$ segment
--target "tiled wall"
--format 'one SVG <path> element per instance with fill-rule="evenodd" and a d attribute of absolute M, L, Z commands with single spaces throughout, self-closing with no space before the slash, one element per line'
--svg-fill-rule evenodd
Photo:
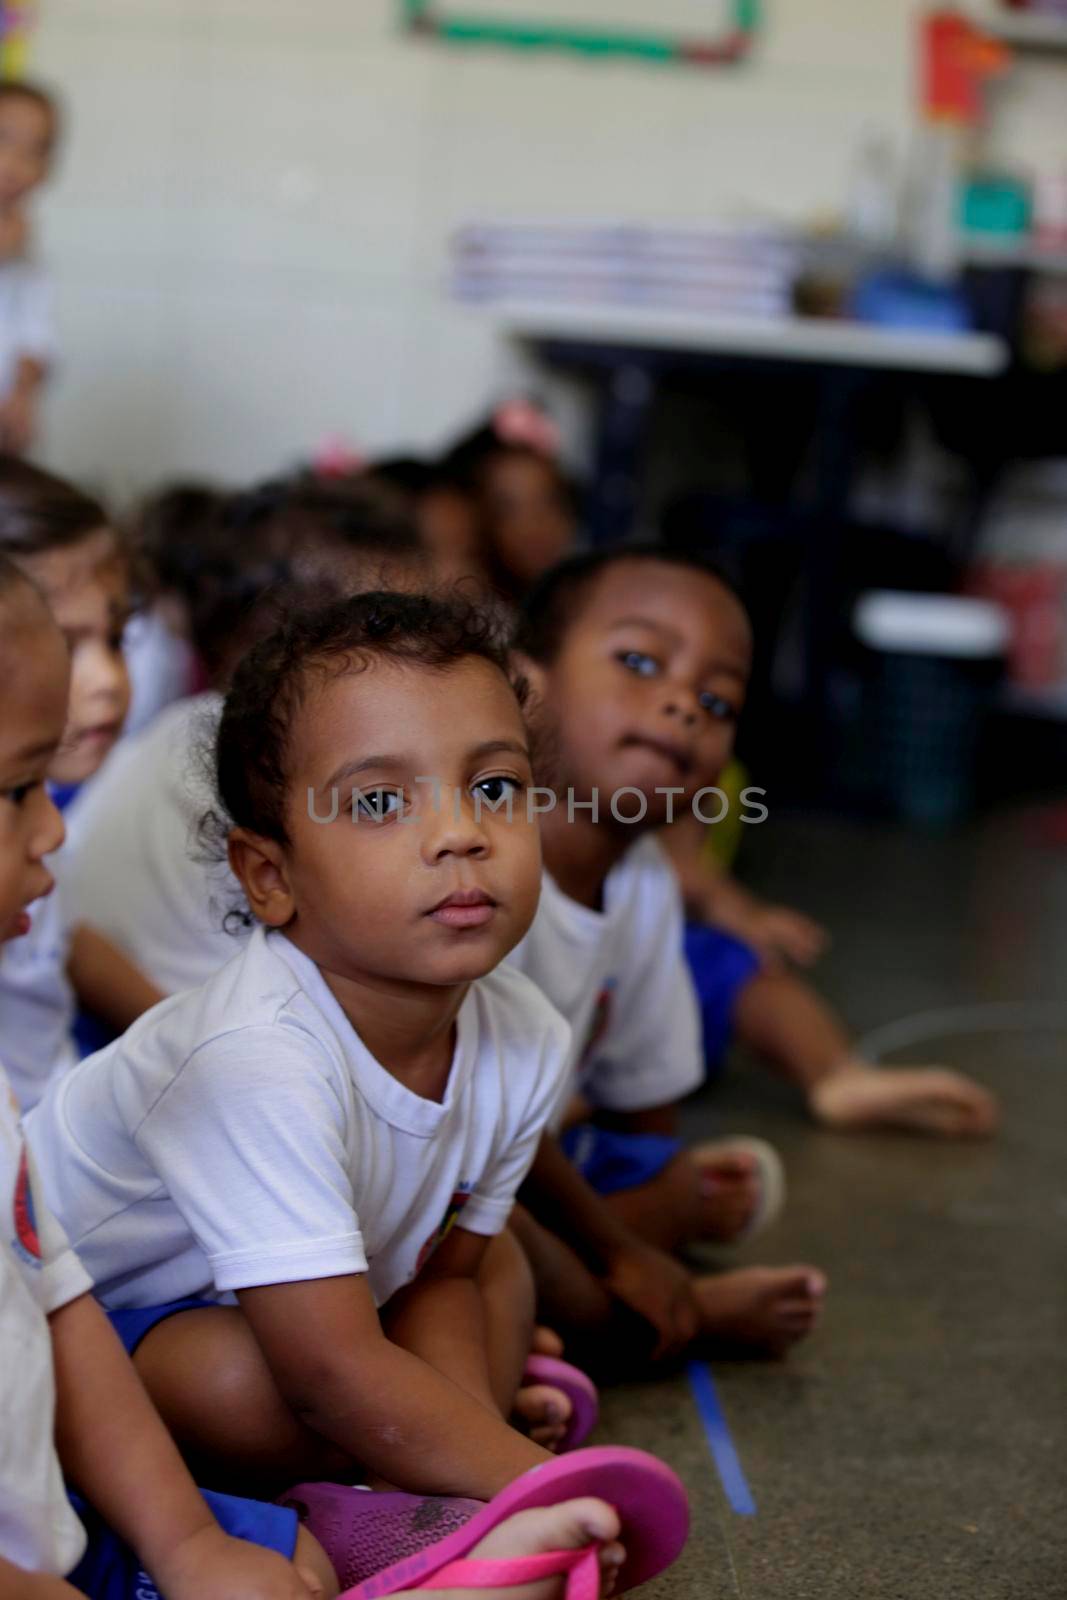
<path fill-rule="evenodd" d="M 441 284 L 449 228 L 472 214 L 541 212 L 696 217 L 736 207 L 799 215 L 840 203 L 857 135 L 881 127 L 902 143 L 908 123 L 910 4 L 894 0 L 768 0 L 769 26 L 756 60 L 736 72 L 705 72 L 494 53 L 459 53 L 400 35 L 396 0 L 43 0 L 35 68 L 65 91 L 70 109 L 70 141 L 42 213 L 42 233 L 58 282 L 66 358 L 50 404 L 47 456 L 58 465 L 118 494 L 176 472 L 204 471 L 238 478 L 297 458 L 329 431 L 341 431 L 371 449 L 431 443 L 478 410 L 499 382 L 501 353 L 489 326 L 445 301 Z"/>

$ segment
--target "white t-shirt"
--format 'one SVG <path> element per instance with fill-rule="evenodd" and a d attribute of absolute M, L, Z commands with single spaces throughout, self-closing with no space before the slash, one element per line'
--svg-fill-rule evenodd
<path fill-rule="evenodd" d="M 0 1450 L 0 1556 L 22 1568 L 62 1576 L 73 1570 L 85 1550 L 85 1534 L 68 1501 L 54 1442 L 55 1391 L 52 1346 L 46 1317 L 92 1289 L 90 1279 L 43 1201 L 39 1182 L 22 1135 L 17 1104 L 0 1066 Z"/>
<path fill-rule="evenodd" d="M 379 1305 L 410 1280 L 453 1222 L 484 1236 L 502 1231 L 561 1086 L 569 1042 L 567 1026 L 522 974 L 502 969 L 473 984 L 458 1014 L 456 1048 L 444 1099 L 441 1104 L 411 1093 L 367 1052 L 315 965 L 282 934 L 259 928 L 239 955 L 199 989 L 172 997 L 145 1014 L 125 1035 L 54 1084 L 27 1123 L 47 1195 L 109 1308 L 144 1307 L 192 1296 L 230 1302 L 239 1288 L 364 1272 Z"/>
<path fill-rule="evenodd" d="M 148 727 L 165 708 L 190 695 L 190 687 L 195 681 L 195 654 L 190 643 L 172 632 L 159 607 L 143 610 L 130 619 L 124 634 L 123 651 L 130 680 L 131 700 L 124 726 L 124 737 L 130 737 Z"/>
<path fill-rule="evenodd" d="M 51 287 L 47 274 L 39 264 L 31 260 L 18 259 L 0 263 L 0 399 L 6 398 L 14 385 L 19 359 L 30 358 L 47 367 L 55 362 L 56 342 L 53 322 Z"/>
<path fill-rule="evenodd" d="M 35 1105 L 51 1079 L 69 1070 L 79 1058 L 71 1032 L 77 1004 L 66 971 L 72 930 L 60 884 L 50 894 L 30 906 L 31 931 L 0 948 L 0 1040 L 7 1073 L 23 1112 Z"/>
<path fill-rule="evenodd" d="M 592 910 L 572 900 L 545 873 L 539 909 L 529 933 L 508 959 L 536 983 L 572 1028 L 572 1055 L 565 1097 L 578 1092 L 603 1110 L 636 1111 L 671 1103 L 697 1089 L 704 1077 L 698 1002 L 683 954 L 684 918 L 682 900 L 674 872 L 655 839 L 638 840 L 606 877 L 602 910 Z"/>
<path fill-rule="evenodd" d="M 215 802 L 204 756 L 222 702 L 218 694 L 206 693 L 169 706 L 144 731 L 119 743 L 99 773 L 68 810 L 72 846 L 64 870 L 64 886 L 73 918 L 89 923 L 117 944 L 160 989 L 170 994 L 203 983 L 240 950 L 248 935 L 226 931 L 226 913 L 241 902 L 240 890 L 225 864 L 206 862 L 197 836 L 200 820 Z"/>

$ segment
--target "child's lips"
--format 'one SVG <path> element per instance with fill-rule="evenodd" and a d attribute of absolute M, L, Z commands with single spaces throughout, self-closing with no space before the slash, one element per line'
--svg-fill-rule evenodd
<path fill-rule="evenodd" d="M 636 748 L 651 752 L 673 767 L 681 776 L 688 776 L 692 768 L 692 757 L 688 748 L 670 741 L 637 734 L 626 736 L 623 742 L 624 748 Z"/>
<path fill-rule="evenodd" d="M 113 742 L 118 736 L 121 724 L 117 722 L 101 724 L 85 729 L 78 735 L 76 741 L 79 746 L 83 746 L 87 744 L 94 746 Z"/>
<path fill-rule="evenodd" d="M 458 929 L 469 929 L 483 926 L 491 920 L 498 909 L 497 904 L 488 894 L 481 890 L 456 891 L 441 901 L 426 914 L 433 920 L 447 927 Z"/>

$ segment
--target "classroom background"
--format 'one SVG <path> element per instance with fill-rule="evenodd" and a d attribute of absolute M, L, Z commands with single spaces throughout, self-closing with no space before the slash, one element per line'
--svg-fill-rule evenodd
<path fill-rule="evenodd" d="M 767 790 L 768 822 L 724 839 L 724 856 L 761 893 L 804 908 L 834 931 L 818 979 L 876 1058 L 951 1061 L 998 1086 L 1008 1131 L 995 1147 L 943 1150 L 918 1183 L 914 1149 L 886 1135 L 878 1156 L 795 1126 L 774 1086 L 731 1074 L 728 1114 L 784 1146 L 794 1205 L 775 1242 L 784 1258 L 817 1220 L 837 1301 L 825 1338 L 772 1380 L 740 1363 L 717 1375 L 745 1486 L 707 1452 L 721 1418 L 669 1416 L 652 1389 L 612 1400 L 614 1437 L 655 1448 L 710 1485 L 688 1556 L 655 1593 L 666 1596 L 908 1592 L 974 1600 L 1053 1595 L 1063 1571 L 1063 1181 L 1067 816 L 1067 4 L 1054 0 L 940 11 L 900 0 L 676 0 L 653 9 L 623 0 L 41 0 L 25 44 L 26 68 L 62 94 L 66 127 L 58 168 L 37 208 L 42 251 L 55 278 L 62 356 L 47 396 L 38 458 L 121 505 L 180 477 L 238 484 L 306 462 L 434 454 L 500 403 L 522 395 L 552 416 L 593 542 L 639 535 L 720 550 L 740 572 L 760 640 L 752 703 L 739 740 L 745 776 Z M 902 1289 L 875 1313 L 869 1261 L 889 1254 Z"/>

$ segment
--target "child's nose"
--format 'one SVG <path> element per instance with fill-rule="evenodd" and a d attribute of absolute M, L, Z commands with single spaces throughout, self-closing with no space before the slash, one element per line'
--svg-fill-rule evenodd
<path fill-rule="evenodd" d="M 440 806 L 432 811 L 424 837 L 424 851 L 430 861 L 438 861 L 447 856 L 480 858 L 488 853 L 488 838 L 480 821 L 474 814 L 474 808 L 469 798 L 455 793 L 451 795 L 446 791 L 440 796 Z"/>
<path fill-rule="evenodd" d="M 697 721 L 699 714 L 699 701 L 696 692 L 681 686 L 674 686 L 669 688 L 664 699 L 662 709 L 665 715 L 673 717 L 686 725 L 691 725 Z"/>

